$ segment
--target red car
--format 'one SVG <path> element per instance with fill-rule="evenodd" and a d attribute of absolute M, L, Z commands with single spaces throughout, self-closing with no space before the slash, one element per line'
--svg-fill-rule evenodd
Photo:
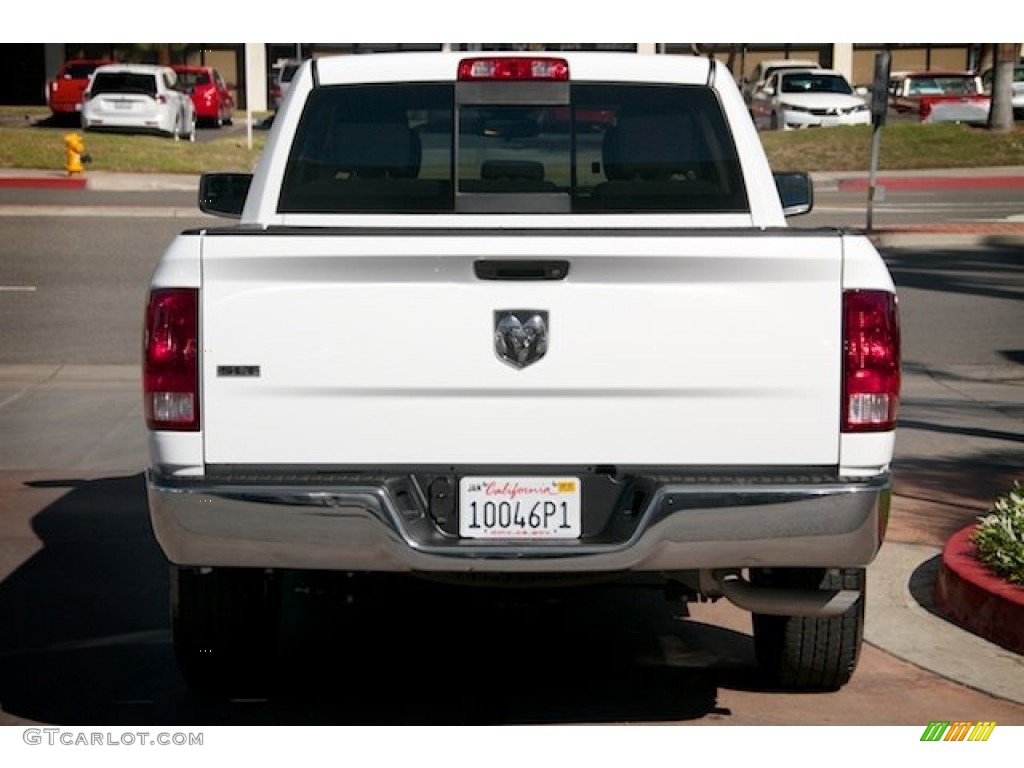
<path fill-rule="evenodd" d="M 230 124 L 233 120 L 235 104 L 223 78 L 217 69 L 207 66 L 174 65 L 173 68 L 177 75 L 180 88 L 191 96 L 198 121 L 219 127 L 225 124 Z"/>
<path fill-rule="evenodd" d="M 92 59 L 69 59 L 63 64 L 55 77 L 46 86 L 46 101 L 54 117 L 58 119 L 77 117 L 81 110 L 83 94 L 94 70 L 99 66 L 116 63 L 110 60 Z"/>

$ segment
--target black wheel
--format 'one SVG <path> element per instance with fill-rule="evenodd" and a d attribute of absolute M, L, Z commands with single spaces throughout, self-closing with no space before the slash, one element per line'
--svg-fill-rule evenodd
<path fill-rule="evenodd" d="M 766 569 L 752 571 L 751 580 L 754 584 L 787 588 L 809 588 L 858 590 L 862 595 L 848 610 L 839 616 L 823 618 L 781 616 L 753 614 L 753 632 L 758 665 L 768 685 L 788 689 L 811 690 L 836 690 L 849 681 L 857 664 L 863 637 L 866 573 L 864 569 Z"/>
<path fill-rule="evenodd" d="M 271 683 L 277 655 L 280 620 L 281 585 L 279 574 L 256 569 L 221 569 L 173 567 L 171 583 L 172 632 L 175 655 L 180 670 L 187 683 L 198 692 L 211 695 L 255 695 L 264 693 Z"/>

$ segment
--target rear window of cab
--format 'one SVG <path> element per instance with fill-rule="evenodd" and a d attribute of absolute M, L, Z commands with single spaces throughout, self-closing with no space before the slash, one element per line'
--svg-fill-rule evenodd
<path fill-rule="evenodd" d="M 720 105 L 712 89 L 700 86 L 573 83 L 565 90 L 569 97 L 558 104 L 548 97 L 530 101 L 528 86 L 518 95 L 507 87 L 495 97 L 461 101 L 453 83 L 326 86 L 314 89 L 306 102 L 289 156 L 278 207 L 280 213 L 367 213 L 521 212 L 544 213 L 746 212 L 748 208 L 737 152 Z"/>

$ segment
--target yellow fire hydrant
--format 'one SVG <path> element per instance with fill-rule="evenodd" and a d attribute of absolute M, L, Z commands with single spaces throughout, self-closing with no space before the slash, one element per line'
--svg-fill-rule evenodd
<path fill-rule="evenodd" d="M 72 132 L 63 136 L 66 152 L 66 158 L 65 167 L 69 177 L 78 173 L 82 173 L 84 169 L 82 159 L 85 149 L 84 141 L 82 137 L 76 133 Z"/>

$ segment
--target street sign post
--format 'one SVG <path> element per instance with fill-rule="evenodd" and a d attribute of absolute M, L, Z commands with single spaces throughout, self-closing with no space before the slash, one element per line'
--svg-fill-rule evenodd
<path fill-rule="evenodd" d="M 872 92 L 871 109 L 873 130 L 869 176 L 866 227 L 869 232 L 873 228 L 873 204 L 876 199 L 883 199 L 884 189 L 876 188 L 876 177 L 881 133 L 881 129 L 885 124 L 888 107 L 888 85 L 891 63 L 891 52 L 883 51 L 876 54 Z"/>

